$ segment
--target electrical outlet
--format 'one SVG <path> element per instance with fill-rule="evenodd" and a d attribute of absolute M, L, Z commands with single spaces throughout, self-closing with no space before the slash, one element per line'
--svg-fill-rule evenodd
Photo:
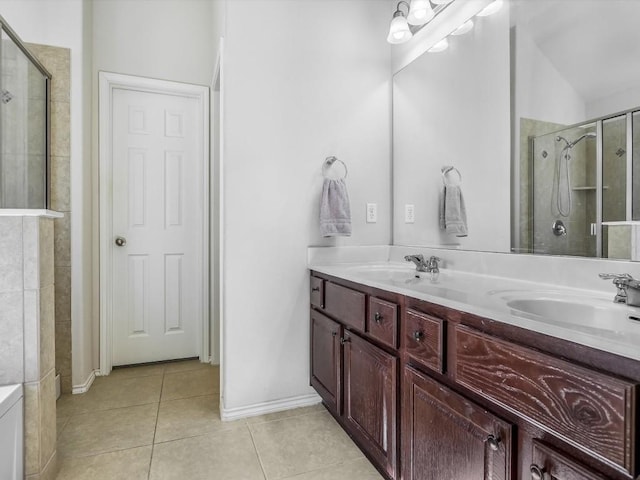
<path fill-rule="evenodd" d="M 366 222 L 369 223 L 376 223 L 377 221 L 377 204 L 373 203 L 368 203 L 367 205 Z"/>
<path fill-rule="evenodd" d="M 405 223 L 410 224 L 416 223 L 415 222 L 415 209 L 414 205 L 407 204 L 406 206 L 405 204 Z"/>

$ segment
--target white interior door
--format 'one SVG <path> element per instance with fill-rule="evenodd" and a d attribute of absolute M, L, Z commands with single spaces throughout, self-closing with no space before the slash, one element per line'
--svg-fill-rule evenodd
<path fill-rule="evenodd" d="M 121 365 L 197 356 L 202 322 L 203 268 L 202 250 L 204 221 L 203 202 L 203 166 L 202 137 L 204 129 L 197 99 L 188 96 L 115 88 L 112 92 L 111 130 L 112 134 L 112 256 L 112 365 Z"/>

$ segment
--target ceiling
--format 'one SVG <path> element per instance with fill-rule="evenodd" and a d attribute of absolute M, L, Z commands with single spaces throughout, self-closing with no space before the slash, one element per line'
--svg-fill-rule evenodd
<path fill-rule="evenodd" d="M 637 23 L 640 18 L 640 0 L 511 0 L 513 19 L 519 26 L 524 25 L 541 51 L 564 77 L 588 102 L 619 92 L 640 87 L 640 28 Z"/>

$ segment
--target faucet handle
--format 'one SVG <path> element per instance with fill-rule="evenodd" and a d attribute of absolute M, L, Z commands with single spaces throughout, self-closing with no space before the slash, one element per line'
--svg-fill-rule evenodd
<path fill-rule="evenodd" d="M 622 274 L 606 273 L 600 273 L 599 276 L 602 280 L 603 279 L 623 280 L 624 279 L 629 280 L 633 280 L 633 278 L 630 274 L 626 273 Z"/>
<path fill-rule="evenodd" d="M 615 303 L 627 303 L 627 287 L 631 281 L 636 282 L 631 275 L 627 273 L 622 274 L 604 273 L 600 273 L 599 276 L 602 279 L 612 279 L 614 284 L 618 290 L 614 300 Z"/>

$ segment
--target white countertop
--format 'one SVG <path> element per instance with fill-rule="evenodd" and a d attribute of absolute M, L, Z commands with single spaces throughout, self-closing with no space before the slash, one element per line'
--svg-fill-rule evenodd
<path fill-rule="evenodd" d="M 629 319 L 629 315 L 640 317 L 640 308 L 613 303 L 615 291 L 612 285 L 596 283 L 605 287 L 601 290 L 570 288 L 566 286 L 482 273 L 442 268 L 437 281 L 432 282 L 428 273 L 417 274 L 412 263 L 395 261 L 393 253 L 384 258 L 379 250 L 373 255 L 363 255 L 361 251 L 354 250 L 347 256 L 344 251 L 334 256 L 310 251 L 308 266 L 315 271 L 379 289 L 393 292 L 566 340 L 640 361 L 640 321 Z M 556 319 L 524 312 L 513 308 L 506 303 L 514 299 L 521 302 L 549 301 L 549 305 L 560 307 L 556 314 Z M 370 247 L 372 251 L 382 247 Z M 518 272 L 516 264 L 513 271 Z"/>

